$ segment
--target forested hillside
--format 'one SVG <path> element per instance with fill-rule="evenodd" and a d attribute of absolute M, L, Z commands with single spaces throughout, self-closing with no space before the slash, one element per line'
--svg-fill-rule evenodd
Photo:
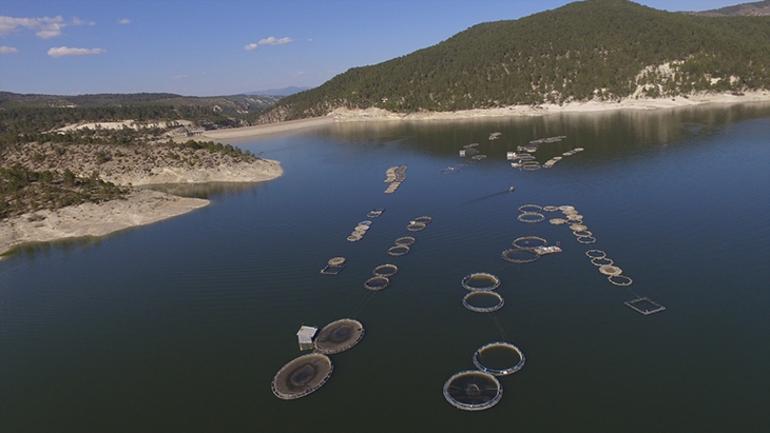
<path fill-rule="evenodd" d="M 557 103 L 579 100 L 686 95 L 698 91 L 739 92 L 751 89 L 770 88 L 770 17 L 713 17 L 660 11 L 623 0 L 587 0 L 516 20 L 485 23 L 474 26 L 436 45 L 377 65 L 353 68 L 318 87 L 283 99 L 269 112 L 262 116 L 262 121 L 276 121 L 323 115 L 339 107 L 358 108 L 377 107 L 399 112 L 424 110 L 445 111 L 524 104 Z"/>

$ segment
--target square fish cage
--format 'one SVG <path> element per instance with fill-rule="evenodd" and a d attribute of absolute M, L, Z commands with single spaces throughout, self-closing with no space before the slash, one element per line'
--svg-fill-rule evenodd
<path fill-rule="evenodd" d="M 345 267 L 341 266 L 335 266 L 327 265 L 321 269 L 320 273 L 324 275 L 336 275 L 340 273 L 343 269 Z"/>
<path fill-rule="evenodd" d="M 624 302 L 624 304 L 641 314 L 646 316 L 663 311 L 667 308 L 663 306 L 646 297 L 639 298 Z"/>

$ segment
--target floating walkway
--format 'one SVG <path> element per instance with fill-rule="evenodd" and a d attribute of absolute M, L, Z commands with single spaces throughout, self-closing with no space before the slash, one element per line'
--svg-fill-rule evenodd
<path fill-rule="evenodd" d="M 394 166 L 387 169 L 385 175 L 385 181 L 388 185 L 385 190 L 385 194 L 391 194 L 397 191 L 401 185 L 406 179 L 407 165 L 401 165 L 399 166 Z"/>

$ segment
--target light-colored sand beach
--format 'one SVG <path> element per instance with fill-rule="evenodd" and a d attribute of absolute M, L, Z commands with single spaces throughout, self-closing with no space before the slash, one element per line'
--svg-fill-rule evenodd
<path fill-rule="evenodd" d="M 207 131 L 203 133 L 201 137 L 214 140 L 221 139 L 230 139 L 266 135 L 287 132 L 313 127 L 321 126 L 332 123 L 336 119 L 332 116 L 319 117 L 258 125 L 253 126 L 234 128 L 229 128 Z"/>

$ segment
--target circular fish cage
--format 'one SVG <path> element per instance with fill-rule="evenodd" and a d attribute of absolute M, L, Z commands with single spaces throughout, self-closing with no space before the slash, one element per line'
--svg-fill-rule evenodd
<path fill-rule="evenodd" d="M 630 277 L 620 274 L 622 275 L 608 275 L 608 281 L 612 284 L 618 286 L 624 287 L 632 285 L 633 281 Z"/>
<path fill-rule="evenodd" d="M 585 231 L 589 228 L 588 227 L 582 224 L 572 224 L 568 227 L 574 232 L 579 231 Z"/>
<path fill-rule="evenodd" d="M 505 376 L 510 375 L 522 369 L 525 363 L 525 357 L 522 351 L 515 345 L 505 342 L 494 342 L 481 347 L 474 353 L 473 360 L 474 365 L 481 371 L 497 376 Z"/>
<path fill-rule="evenodd" d="M 373 276 L 364 282 L 364 287 L 369 290 L 374 291 L 379 291 L 384 289 L 389 286 L 390 281 L 387 277 L 379 276 Z"/>
<path fill-rule="evenodd" d="M 356 320 L 347 318 L 335 321 L 328 324 L 321 329 L 314 341 L 314 347 L 319 352 L 327 355 L 339 353 L 350 349 L 360 342 L 364 334 L 364 329 L 362 323 Z"/>
<path fill-rule="evenodd" d="M 522 164 L 521 168 L 526 171 L 534 171 L 538 170 L 542 168 L 539 162 L 535 161 L 529 161 L 522 163 Z"/>
<path fill-rule="evenodd" d="M 425 223 L 418 222 L 413 220 L 406 227 L 408 231 L 415 232 L 424 230 L 427 226 Z"/>
<path fill-rule="evenodd" d="M 333 267 L 337 267 L 341 266 L 346 262 L 346 258 L 341 256 L 337 256 L 339 257 L 334 257 L 328 260 L 328 265 Z"/>
<path fill-rule="evenodd" d="M 559 210 L 558 207 L 550 205 L 548 205 L 543 207 L 543 210 L 547 212 L 555 212 Z"/>
<path fill-rule="evenodd" d="M 603 250 L 593 249 L 589 250 L 588 249 L 585 253 L 586 256 L 592 259 L 599 259 L 604 258 L 608 255 Z"/>
<path fill-rule="evenodd" d="M 463 298 L 462 303 L 465 308 L 471 311 L 482 313 L 487 313 L 494 312 L 502 308 L 504 304 L 504 301 L 501 295 L 493 291 L 473 291 L 466 294 Z"/>
<path fill-rule="evenodd" d="M 591 259 L 591 263 L 595 266 L 599 267 L 604 266 L 613 265 L 615 261 L 605 256 L 603 257 L 595 257 Z"/>
<path fill-rule="evenodd" d="M 416 242 L 416 238 L 415 238 L 411 236 L 405 236 L 397 239 L 393 242 L 397 245 L 401 245 L 409 247 L 411 246 Z"/>
<path fill-rule="evenodd" d="M 399 269 L 395 264 L 383 264 L 374 268 L 373 273 L 374 276 L 377 276 L 389 278 L 397 273 Z"/>
<path fill-rule="evenodd" d="M 362 238 L 361 236 L 357 235 L 350 235 L 345 239 L 350 242 L 356 242 L 361 240 Z"/>
<path fill-rule="evenodd" d="M 275 375 L 271 384 L 272 391 L 276 397 L 285 400 L 291 400 L 303 397 L 315 391 L 325 384 L 331 375 L 333 370 L 333 366 L 330 359 L 326 355 L 319 353 L 312 353 L 297 357 L 283 366 Z"/>
<path fill-rule="evenodd" d="M 542 237 L 534 236 L 523 236 L 517 238 L 512 242 L 512 246 L 516 248 L 526 250 L 548 245 L 548 241 Z"/>
<path fill-rule="evenodd" d="M 522 162 L 532 161 L 535 160 L 535 156 L 530 154 L 519 154 L 516 158 Z"/>
<path fill-rule="evenodd" d="M 527 213 L 531 212 L 533 213 L 537 213 L 542 210 L 543 210 L 543 207 L 539 205 L 535 204 L 525 204 L 518 207 L 518 211 L 523 213 Z"/>
<path fill-rule="evenodd" d="M 500 280 L 496 275 L 480 272 L 482 273 L 476 273 L 470 274 L 464 277 L 461 282 L 462 286 L 467 290 L 472 291 L 491 291 L 497 289 L 501 284 Z"/>
<path fill-rule="evenodd" d="M 533 212 L 524 212 L 517 215 L 517 220 L 524 223 L 537 223 L 541 222 L 545 220 L 545 216 L 541 213 Z"/>
<path fill-rule="evenodd" d="M 573 231 L 572 234 L 577 237 L 589 236 L 593 236 L 593 234 L 592 232 L 588 230 L 583 230 L 585 231 Z"/>
<path fill-rule="evenodd" d="M 408 254 L 410 251 L 410 247 L 406 245 L 400 244 L 392 246 L 387 250 L 387 254 L 391 256 L 396 257 L 402 256 Z"/>
<path fill-rule="evenodd" d="M 583 220 L 583 216 L 579 214 L 568 214 L 566 217 L 567 220 L 571 222 L 582 222 Z"/>
<path fill-rule="evenodd" d="M 559 210 L 563 212 L 569 212 L 574 211 L 576 210 L 574 206 L 568 205 L 562 205 L 558 207 Z"/>
<path fill-rule="evenodd" d="M 364 220 L 360 222 L 356 225 L 360 225 L 371 226 L 373 222 L 370 220 Z"/>
<path fill-rule="evenodd" d="M 599 266 L 599 272 L 605 275 L 610 276 L 617 276 L 622 274 L 622 269 L 616 266 L 612 265 L 601 265 L 603 266 Z"/>
<path fill-rule="evenodd" d="M 494 406 L 501 400 L 503 391 L 499 382 L 495 376 L 484 372 L 472 370 L 457 373 L 450 377 L 445 383 L 443 389 L 444 396 L 448 403 L 461 410 L 474 411 L 484 410 Z"/>
<path fill-rule="evenodd" d="M 524 264 L 533 262 L 539 259 L 541 256 L 528 249 L 513 248 L 504 250 L 501 254 L 502 259 L 511 263 L 520 264 Z"/>
<path fill-rule="evenodd" d="M 422 216 L 415 218 L 412 220 L 418 223 L 421 223 L 426 225 L 431 223 L 432 221 L 432 217 L 428 216 Z"/>
<path fill-rule="evenodd" d="M 381 216 L 384 211 L 384 209 L 374 209 L 372 210 L 371 210 L 366 214 L 367 218 L 376 218 L 380 216 Z"/>
<path fill-rule="evenodd" d="M 359 232 L 364 232 L 368 231 L 371 227 L 368 225 L 364 225 L 360 224 L 356 226 L 355 225 L 354 231 Z"/>
<path fill-rule="evenodd" d="M 578 243 L 585 244 L 593 244 L 597 242 L 596 238 L 592 236 L 578 236 L 576 239 Z"/>
<path fill-rule="evenodd" d="M 553 218 L 549 220 L 549 223 L 553 225 L 562 225 L 567 223 L 569 222 L 565 219 L 561 218 Z"/>

